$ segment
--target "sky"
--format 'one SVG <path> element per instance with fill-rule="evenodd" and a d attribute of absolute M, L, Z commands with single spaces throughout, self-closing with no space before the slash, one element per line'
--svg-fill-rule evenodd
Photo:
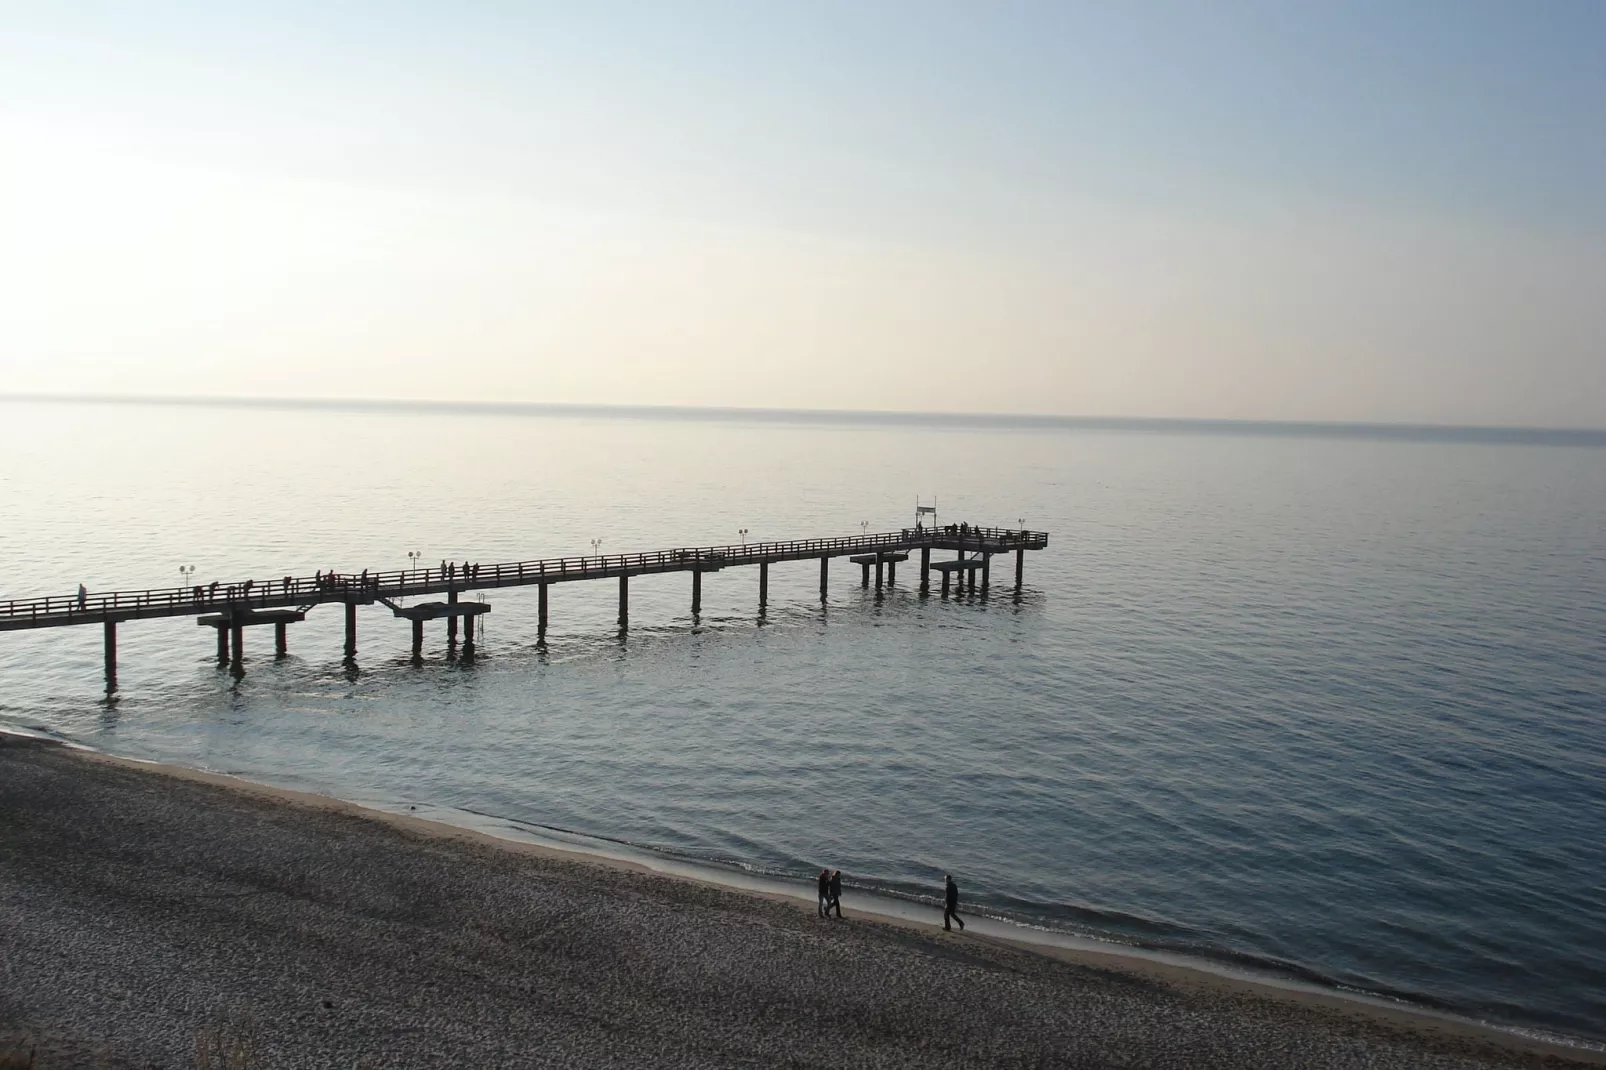
<path fill-rule="evenodd" d="M 1606 4 L 1591 0 L 1124 3 L 497 3 L 0 3 L 0 392 L 415 399 L 1606 427 Z"/>

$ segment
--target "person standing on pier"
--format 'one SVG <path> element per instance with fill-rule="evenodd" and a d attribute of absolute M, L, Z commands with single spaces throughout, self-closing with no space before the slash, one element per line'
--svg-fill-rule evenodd
<path fill-rule="evenodd" d="M 828 885 L 829 899 L 827 910 L 827 917 L 834 908 L 838 920 L 842 917 L 840 904 L 841 892 L 841 870 L 832 870 Z"/>
<path fill-rule="evenodd" d="M 958 923 L 961 931 L 965 930 L 965 924 L 957 911 L 959 894 L 957 885 L 951 875 L 945 875 L 945 905 L 943 920 L 945 931 L 951 931 L 950 919 Z"/>
<path fill-rule="evenodd" d="M 77 600 L 79 610 L 85 609 L 87 598 L 87 590 L 84 584 L 81 583 L 78 587 Z"/>

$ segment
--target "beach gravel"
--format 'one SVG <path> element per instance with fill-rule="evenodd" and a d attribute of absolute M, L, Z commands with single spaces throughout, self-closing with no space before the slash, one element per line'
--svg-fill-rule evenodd
<path fill-rule="evenodd" d="M 947 1066 L 1468 1068 L 1563 1065 L 1545 1054 L 1313 1004 L 1078 964 L 976 939 L 852 919 L 823 922 L 808 908 L 679 879 L 519 851 L 93 759 L 60 747 L 6 738 L 0 744 L 0 1051 L 23 1035 L 40 1045 L 40 1067 L 195 1067 L 198 1037 L 244 1038 L 263 1068 L 614 1066 Z"/>

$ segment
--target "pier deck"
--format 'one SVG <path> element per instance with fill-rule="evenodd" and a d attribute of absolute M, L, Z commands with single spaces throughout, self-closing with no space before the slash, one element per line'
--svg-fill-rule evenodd
<path fill-rule="evenodd" d="M 849 557 L 862 566 L 866 585 L 874 562 L 877 590 L 882 587 L 882 565 L 892 583 L 896 563 L 919 551 L 922 593 L 929 591 L 929 572 L 935 568 L 944 575 L 943 594 L 948 594 L 947 574 L 953 568 L 979 569 L 985 593 L 988 561 L 997 553 L 1016 553 L 1016 590 L 1021 584 L 1025 551 L 1046 548 L 1048 534 L 1018 529 L 952 525 L 851 536 L 482 564 L 447 564 L 443 567 L 306 576 L 103 593 L 0 600 L 0 631 L 102 624 L 105 628 L 107 690 L 116 689 L 116 625 L 132 620 L 195 615 L 200 625 L 218 629 L 219 662 L 231 661 L 237 671 L 242 660 L 241 629 L 258 624 L 275 624 L 277 654 L 285 655 L 285 627 L 319 604 L 343 605 L 346 615 L 346 658 L 356 657 L 356 607 L 380 602 L 413 622 L 415 658 L 420 650 L 423 621 L 445 617 L 454 649 L 458 620 L 462 618 L 472 645 L 473 619 L 490 607 L 458 601 L 459 592 L 519 586 L 539 586 L 539 632 L 546 632 L 548 585 L 583 580 L 618 579 L 620 629 L 628 628 L 628 585 L 630 577 L 675 572 L 692 574 L 691 608 L 694 615 L 701 611 L 701 574 L 742 566 L 759 566 L 759 606 L 766 605 L 770 564 L 819 559 L 821 601 L 827 597 L 830 558 Z M 446 602 L 402 607 L 398 600 L 445 593 Z M 933 549 L 957 552 L 959 561 L 933 562 Z"/>
<path fill-rule="evenodd" d="M 568 557 L 470 566 L 469 575 L 461 565 L 430 569 L 375 571 L 318 578 L 309 576 L 91 594 L 81 601 L 75 596 L 0 600 L 0 631 L 119 622 L 139 619 L 283 608 L 307 609 L 320 604 L 370 603 L 432 594 L 677 572 L 710 572 L 725 568 L 813 559 L 944 549 L 979 555 L 1042 549 L 1047 546 L 1047 533 L 997 528 L 969 528 L 962 534 L 942 528 L 831 538 L 678 549 L 640 553 Z"/>

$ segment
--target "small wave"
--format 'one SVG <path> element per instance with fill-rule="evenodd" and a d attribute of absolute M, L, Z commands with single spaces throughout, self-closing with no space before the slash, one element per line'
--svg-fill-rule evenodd
<path fill-rule="evenodd" d="M 69 746 L 83 746 L 67 736 L 44 725 L 26 724 L 0 718 L 0 735 L 10 735 L 22 738 L 50 741 Z"/>

